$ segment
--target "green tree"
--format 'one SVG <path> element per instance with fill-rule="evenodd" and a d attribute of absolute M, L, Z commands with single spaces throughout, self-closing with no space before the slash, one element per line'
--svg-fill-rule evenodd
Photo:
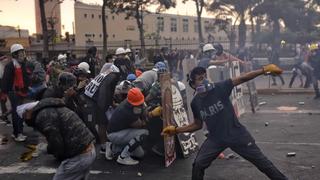
<path fill-rule="evenodd" d="M 235 27 L 235 24 L 239 23 L 238 30 L 238 35 L 239 39 L 238 44 L 239 47 L 243 47 L 245 46 L 247 29 L 246 22 L 247 20 L 251 21 L 251 24 L 253 24 L 253 17 L 251 16 L 251 12 L 255 6 L 257 6 L 260 1 L 261 0 L 216 0 L 212 2 L 208 8 L 208 10 L 217 14 L 217 17 L 225 16 L 226 17 L 230 17 L 234 19 L 235 19 L 234 24 Z M 252 31 L 254 32 L 254 30 L 252 27 Z"/>
<path fill-rule="evenodd" d="M 107 29 L 106 14 L 105 12 L 107 4 L 108 4 L 108 0 L 103 0 L 102 8 L 101 12 L 102 10 L 102 25 L 103 41 L 103 47 L 102 60 L 104 61 L 106 57 L 107 53 L 107 37 L 108 37 L 107 33 Z"/>
<path fill-rule="evenodd" d="M 142 56 L 145 56 L 145 42 L 143 22 L 145 14 L 145 13 L 149 13 L 146 8 L 150 6 L 151 5 L 159 5 L 159 10 L 164 8 L 167 9 L 171 7 L 175 6 L 175 2 L 171 0 L 110 0 L 107 4 L 107 6 L 111 9 L 113 13 L 126 13 L 127 18 L 134 17 L 136 20 L 137 26 L 139 30 L 139 36 L 141 47 L 141 52 Z"/>

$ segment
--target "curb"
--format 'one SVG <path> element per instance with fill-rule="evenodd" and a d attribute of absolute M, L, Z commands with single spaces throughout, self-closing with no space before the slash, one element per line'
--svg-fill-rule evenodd
<path fill-rule="evenodd" d="M 257 89 L 257 93 L 260 94 L 314 94 L 314 91 L 312 89 L 308 90 L 304 89 L 278 89 L 270 88 L 266 88 L 264 89 Z M 247 89 L 244 89 L 243 92 L 244 94 L 248 94 L 249 93 Z"/>

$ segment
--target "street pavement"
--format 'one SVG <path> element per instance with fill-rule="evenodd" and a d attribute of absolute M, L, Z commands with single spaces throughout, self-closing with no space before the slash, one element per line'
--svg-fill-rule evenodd
<path fill-rule="evenodd" d="M 313 100 L 312 94 L 269 94 L 269 95 L 259 95 L 259 102 L 266 102 L 259 109 L 256 114 L 252 114 L 247 107 L 247 113 L 241 116 L 240 120 L 247 128 L 256 140 L 257 144 L 269 159 L 285 174 L 292 180 L 316 180 L 320 179 L 320 132 L 318 129 L 320 126 L 320 100 Z M 100 179 L 131 180 L 139 179 L 152 180 L 178 180 L 191 179 L 191 172 L 192 164 L 195 154 L 188 158 L 184 159 L 180 157 L 169 167 L 165 169 L 163 158 L 157 156 L 150 152 L 138 166 L 125 166 L 117 164 L 115 161 L 106 161 L 102 155 L 98 154 L 97 159 L 93 165 L 90 178 L 94 180 Z M 0 124 L 0 134 L 9 137 L 9 144 L 0 145 L 0 180 L 19 180 L 34 179 L 36 180 L 51 179 L 59 164 L 51 155 L 42 155 L 27 162 L 23 163 L 19 159 L 21 154 L 27 150 L 24 146 L 28 143 L 15 143 L 10 137 L 12 127 L 9 127 L 4 124 Z M 268 178 L 260 172 L 251 164 L 231 151 L 228 149 L 223 153 L 227 156 L 232 152 L 236 158 L 228 159 L 217 159 L 206 171 L 205 179 L 210 180 L 264 180 Z M 276 108 L 283 106 L 297 107 L 296 111 L 281 111 Z M 204 141 L 203 131 L 197 133 L 199 144 Z M 32 128 L 26 128 L 26 134 L 30 136 L 34 135 Z M 288 152 L 295 152 L 297 156 L 291 157 L 286 157 Z M 249 97 L 245 96 L 246 104 Z M 304 102 L 304 105 L 299 105 L 299 102 Z"/>

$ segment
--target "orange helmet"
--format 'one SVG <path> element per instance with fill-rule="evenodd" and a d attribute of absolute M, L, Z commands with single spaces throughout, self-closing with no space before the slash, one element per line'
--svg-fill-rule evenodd
<path fill-rule="evenodd" d="M 144 103 L 144 96 L 140 90 L 139 88 L 133 88 L 129 90 L 127 96 L 127 100 L 131 105 L 135 106 L 139 106 Z"/>

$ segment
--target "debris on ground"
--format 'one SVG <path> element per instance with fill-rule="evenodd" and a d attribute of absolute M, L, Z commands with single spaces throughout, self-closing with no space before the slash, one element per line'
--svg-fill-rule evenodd
<path fill-rule="evenodd" d="M 302 101 L 297 103 L 300 105 L 304 105 L 306 103 Z"/>
<path fill-rule="evenodd" d="M 220 153 L 218 157 L 218 159 L 224 159 L 225 157 L 224 153 Z"/>
<path fill-rule="evenodd" d="M 7 137 L 2 137 L 0 140 L 0 144 L 2 145 L 6 145 L 8 142 L 9 141 Z"/>
<path fill-rule="evenodd" d="M 143 174 L 140 172 L 139 173 L 138 171 L 137 176 L 142 177 Z"/>
<path fill-rule="evenodd" d="M 287 152 L 287 157 L 292 157 L 296 156 L 296 153 L 294 152 L 289 152 L 288 154 Z"/>
<path fill-rule="evenodd" d="M 265 122 L 265 126 L 268 126 L 269 124 L 269 122 Z"/>
<path fill-rule="evenodd" d="M 263 101 L 259 103 L 259 107 L 260 106 L 267 104 L 267 102 L 265 101 Z"/>

